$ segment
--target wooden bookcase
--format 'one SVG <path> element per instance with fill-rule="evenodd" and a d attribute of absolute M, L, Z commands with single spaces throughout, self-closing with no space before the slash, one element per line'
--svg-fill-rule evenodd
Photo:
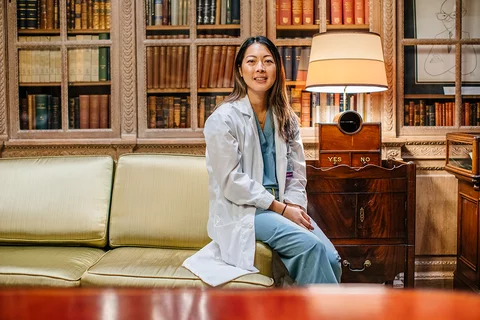
<path fill-rule="evenodd" d="M 120 81 L 124 76 L 122 72 L 119 52 L 120 31 L 126 22 L 121 23 L 120 11 L 125 1 L 105 1 L 100 8 L 95 7 L 95 15 L 92 1 L 91 8 L 77 6 L 68 7 L 71 1 L 58 1 L 56 6 L 42 10 L 40 2 L 10 1 L 7 5 L 8 27 L 8 59 L 9 89 L 8 93 L 9 129 L 9 140 L 19 140 L 34 144 L 49 140 L 69 141 L 71 139 L 105 139 L 110 141 L 121 137 L 121 110 L 122 90 Z M 47 114 L 48 124 L 43 125 L 45 119 L 42 113 Z M 36 17 L 38 21 L 29 22 Z M 31 23 L 22 27 L 21 24 Z M 82 125 L 80 130 L 80 117 Z M 44 101 L 49 101 L 45 106 Z"/>
<path fill-rule="evenodd" d="M 457 130 L 468 131 L 477 131 L 480 124 L 480 80 L 478 69 L 480 46 L 480 34 L 477 27 L 472 30 L 472 26 L 480 14 L 480 6 L 476 3 L 468 3 L 469 7 L 461 8 L 466 2 L 453 0 L 445 2 L 437 1 L 435 10 L 427 10 L 419 4 L 415 8 L 413 0 L 397 0 L 397 18 L 398 22 L 397 33 L 397 69 L 397 119 L 399 136 L 439 136 L 444 137 L 446 133 Z M 472 93 L 462 92 L 462 87 L 470 87 Z M 470 118 L 475 114 L 475 118 Z"/>

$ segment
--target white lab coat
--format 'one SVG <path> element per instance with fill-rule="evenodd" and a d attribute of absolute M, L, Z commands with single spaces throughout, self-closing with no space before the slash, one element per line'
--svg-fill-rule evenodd
<path fill-rule="evenodd" d="M 207 147 L 206 154 L 207 169 L 209 176 L 209 219 L 207 228 L 209 236 L 213 241 L 185 261 L 183 265 L 207 283 L 215 287 L 245 274 L 259 272 L 254 266 L 255 244 L 255 236 L 254 221 L 256 208 L 268 209 L 275 197 L 263 187 L 263 159 L 253 110 L 247 96 L 237 101 L 221 105 L 206 121 L 204 132 Z M 297 204 L 306 208 L 307 202 L 305 189 L 306 183 L 305 161 L 303 145 L 298 131 L 295 138 L 287 144 L 278 134 L 278 130 L 275 130 L 276 162 L 276 171 L 279 188 L 280 201 Z"/>

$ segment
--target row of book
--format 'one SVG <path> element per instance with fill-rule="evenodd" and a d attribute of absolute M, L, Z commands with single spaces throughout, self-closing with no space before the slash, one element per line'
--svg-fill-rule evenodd
<path fill-rule="evenodd" d="M 412 100 L 404 106 L 404 126 L 453 126 L 455 122 L 455 102 L 435 102 L 427 103 L 423 100 L 415 101 Z"/>
<path fill-rule="evenodd" d="M 187 128 L 191 127 L 190 96 L 159 96 L 151 95 L 147 97 L 147 127 L 151 129 L 156 128 Z"/>
<path fill-rule="evenodd" d="M 18 51 L 18 57 L 19 61 L 18 66 L 19 79 L 20 83 L 57 82 L 61 82 L 61 52 L 59 49 L 51 50 L 44 49 L 42 50 L 29 50 L 23 49 Z M 18 38 L 19 42 L 36 42 L 34 41 L 51 42 L 60 41 L 60 36 L 19 36 Z"/>
<path fill-rule="evenodd" d="M 236 53 L 239 47 L 234 45 L 216 45 L 212 46 L 199 46 L 197 54 L 198 88 L 228 88 L 233 87 L 234 79 L 234 75 L 233 71 Z"/>
<path fill-rule="evenodd" d="M 67 10 L 67 28 L 73 30 L 106 30 L 110 29 L 111 13 L 111 0 L 67 0 L 66 4 Z M 53 1 L 58 2 L 57 0 L 39 0 L 42 1 Z"/>
<path fill-rule="evenodd" d="M 189 46 L 148 46 L 146 50 L 147 76 L 147 89 L 182 88 L 189 88 Z"/>
<path fill-rule="evenodd" d="M 319 0 L 276 0 L 276 21 L 277 25 L 306 25 L 319 24 L 320 20 L 318 15 L 319 13 Z M 369 0 L 326 0 L 326 16 L 327 24 L 343 25 L 364 24 L 368 24 L 369 18 Z"/>
<path fill-rule="evenodd" d="M 19 30 L 30 29 L 60 29 L 59 8 L 59 0 L 17 0 L 17 25 Z"/>
<path fill-rule="evenodd" d="M 327 0 L 327 23 L 329 22 L 334 25 L 347 25 L 360 24 L 360 25 L 369 23 L 370 0 Z"/>
<path fill-rule="evenodd" d="M 61 110 L 59 97 L 45 94 L 27 94 L 27 96 L 20 98 L 20 104 L 19 108 L 20 114 L 20 130 L 48 130 L 61 129 Z"/>
<path fill-rule="evenodd" d="M 69 82 L 84 82 L 107 81 L 111 80 L 110 67 L 110 47 L 89 47 L 87 48 L 72 48 L 68 49 L 68 76 Z M 69 40 L 85 41 L 96 40 L 105 40 L 109 38 L 109 33 L 102 33 L 98 35 L 83 35 L 69 36 Z"/>
<path fill-rule="evenodd" d="M 91 94 L 89 95 L 80 95 L 76 97 L 70 97 L 68 100 L 69 126 L 70 129 L 105 129 L 110 128 L 110 94 Z"/>
<path fill-rule="evenodd" d="M 197 0 L 197 14 L 196 16 L 198 25 L 233 24 L 240 24 L 240 0 Z"/>
<path fill-rule="evenodd" d="M 480 126 L 480 102 L 469 102 L 467 101 L 462 103 L 463 111 L 464 109 L 463 125 L 468 126 Z"/>
<path fill-rule="evenodd" d="M 285 73 L 286 81 L 305 81 L 310 57 L 311 48 L 304 46 L 280 46 L 278 47 L 280 55 L 281 55 Z"/>
<path fill-rule="evenodd" d="M 188 25 L 188 16 L 190 1 L 186 0 L 144 0 L 145 10 L 145 16 L 146 26 L 167 25 Z"/>

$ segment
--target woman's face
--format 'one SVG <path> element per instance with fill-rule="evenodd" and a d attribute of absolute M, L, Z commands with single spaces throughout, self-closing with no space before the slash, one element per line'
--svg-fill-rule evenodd
<path fill-rule="evenodd" d="M 276 65 L 272 55 L 265 45 L 259 43 L 255 43 L 247 48 L 239 70 L 242 77 L 247 85 L 249 92 L 266 93 L 273 85 L 276 79 Z"/>

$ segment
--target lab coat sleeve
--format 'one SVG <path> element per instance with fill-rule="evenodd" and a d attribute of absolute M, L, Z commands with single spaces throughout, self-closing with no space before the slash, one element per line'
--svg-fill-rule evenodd
<path fill-rule="evenodd" d="M 211 173 L 223 192 L 224 197 L 237 205 L 249 205 L 264 209 L 268 209 L 274 199 L 273 195 L 266 191 L 262 184 L 254 180 L 243 171 L 242 164 L 242 160 L 243 152 L 240 148 L 239 141 L 239 135 L 243 134 L 240 120 L 233 118 L 236 116 L 223 112 L 214 112 L 207 120 L 205 125 L 204 132 L 206 143 L 207 163 L 211 168 Z M 253 147 L 255 144 L 247 144 Z"/>
<path fill-rule="evenodd" d="M 307 206 L 306 184 L 307 182 L 306 175 L 306 165 L 303 144 L 298 128 L 294 138 L 289 140 L 288 143 L 289 147 L 287 153 L 287 171 L 292 169 L 292 176 L 286 178 L 284 201 L 288 203 L 296 204 L 302 206 L 305 210 Z"/>

